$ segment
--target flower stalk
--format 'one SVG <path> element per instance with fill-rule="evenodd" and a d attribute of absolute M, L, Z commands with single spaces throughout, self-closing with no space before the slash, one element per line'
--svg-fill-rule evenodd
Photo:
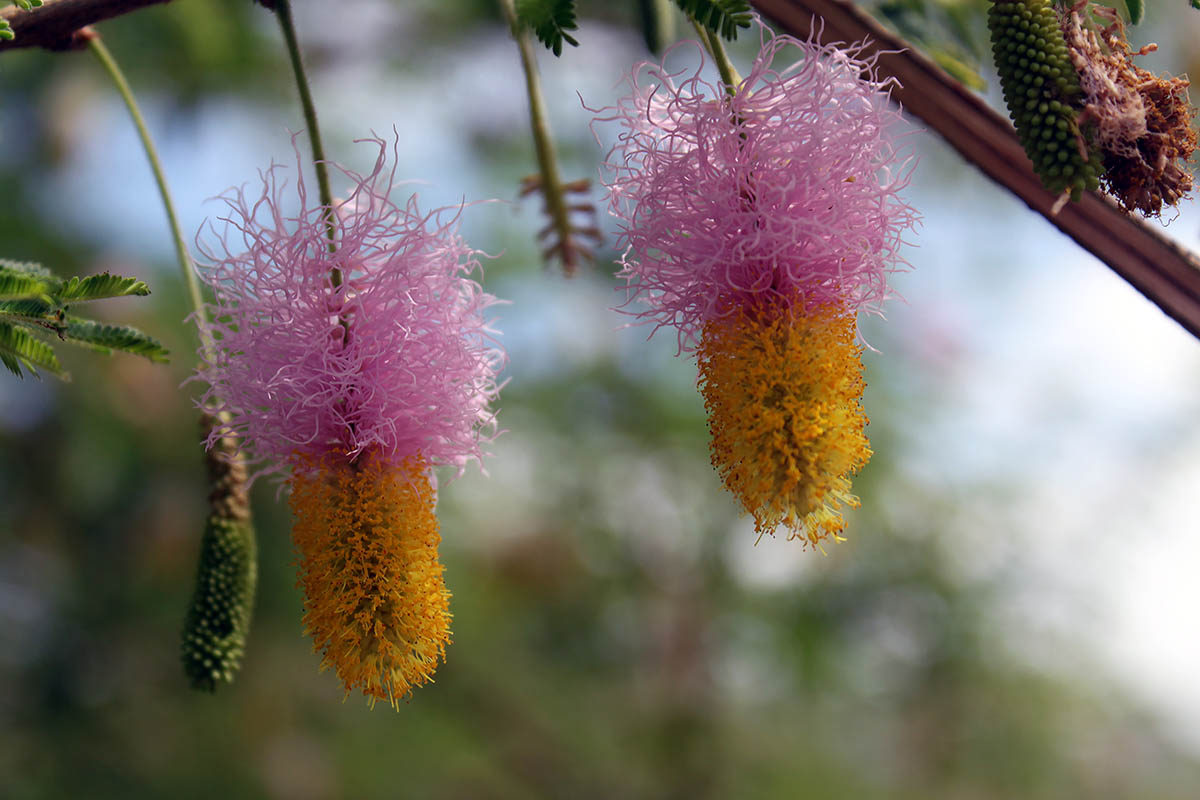
<path fill-rule="evenodd" d="M 571 219 L 571 211 L 594 214 L 594 207 L 587 203 L 572 205 L 567 199 L 567 192 L 586 194 L 590 184 L 586 181 L 575 181 L 565 185 L 562 180 L 533 47 L 529 33 L 520 23 L 513 0 L 500 0 L 500 6 L 519 50 L 530 110 L 530 121 L 539 171 L 537 176 L 523 179 L 522 195 L 540 192 L 544 201 L 545 211 L 551 222 L 538 238 L 548 238 L 549 243 L 544 252 L 545 257 L 558 256 L 567 274 L 572 274 L 583 260 L 591 256 L 591 252 L 576 241 L 576 235 L 585 235 L 599 241 L 599 229 L 593 226 L 577 230 Z"/>
<path fill-rule="evenodd" d="M 210 489 L 209 514 L 201 541 L 201 549 L 192 601 L 185 619 L 182 640 L 182 662 L 185 673 L 194 688 L 212 692 L 220 681 L 232 682 L 243 657 L 251 619 L 257 580 L 257 546 L 249 502 L 246 465 L 233 437 L 223 435 L 206 454 Z M 202 356 L 206 361 L 217 357 L 208 314 L 157 150 L 131 88 L 117 62 L 95 31 L 89 27 L 77 32 L 114 82 L 135 125 L 155 179 L 166 214 L 180 270 L 197 324 Z M 207 441 L 213 429 L 228 422 L 228 415 L 206 409 L 200 417 L 204 437 Z"/>
<path fill-rule="evenodd" d="M 309 137 L 320 202 L 323 210 L 330 253 L 336 252 L 336 238 L 337 230 L 327 161 L 320 132 L 316 110 L 297 37 L 290 0 L 272 0 L 273 10 L 280 25 L 290 60 Z M 331 282 L 335 288 L 342 284 L 341 270 L 335 267 L 331 271 Z"/>

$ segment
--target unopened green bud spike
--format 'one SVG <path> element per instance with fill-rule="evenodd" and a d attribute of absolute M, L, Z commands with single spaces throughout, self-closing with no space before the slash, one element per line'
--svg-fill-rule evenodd
<path fill-rule="evenodd" d="M 182 638 L 182 659 L 184 671 L 193 687 L 212 692 L 220 681 L 231 682 L 240 666 L 250 625 L 257 579 L 257 548 L 246 491 L 246 470 L 243 462 L 235 456 L 232 442 L 223 441 L 209 452 L 208 460 L 211 490 L 210 513 L 203 535 L 194 595 L 185 621 Z M 206 428 L 212 422 L 205 419 Z"/>
<path fill-rule="evenodd" d="M 1044 186 L 1054 193 L 1078 199 L 1083 191 L 1098 188 L 1099 158 L 1091 154 L 1086 134 L 1078 126 L 1083 97 L 1078 77 L 1070 62 L 1059 19 L 1050 0 L 993 0 L 988 17 L 994 56 L 1006 104 L 1021 142 Z"/>

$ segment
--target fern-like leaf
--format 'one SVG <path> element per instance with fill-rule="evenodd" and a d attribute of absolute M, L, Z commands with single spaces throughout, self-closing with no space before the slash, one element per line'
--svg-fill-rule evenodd
<path fill-rule="evenodd" d="M 1143 0 L 1125 0 L 1125 4 L 1131 24 L 1137 25 L 1143 20 L 1145 10 Z"/>
<path fill-rule="evenodd" d="M 747 0 L 675 0 L 676 4 L 695 21 L 713 33 L 731 41 L 737 39 L 737 28 L 746 28 L 750 26 L 752 18 L 751 8 Z"/>
<path fill-rule="evenodd" d="M 0 269 L 9 270 L 26 273 L 50 280 L 56 280 L 53 274 L 42 265 L 35 262 L 24 262 L 0 258 Z"/>
<path fill-rule="evenodd" d="M 0 19 L 0 39 L 7 40 L 12 40 L 15 38 L 15 34 L 12 30 L 7 20 L 3 19 Z M 5 366 L 9 366 L 10 370 L 12 368 L 7 361 L 4 361 Z M 0 360 L 4 357 L 0 356 Z"/>
<path fill-rule="evenodd" d="M 577 29 L 574 0 L 517 0 L 516 6 L 518 19 L 532 29 L 539 40 L 557 56 L 561 56 L 564 41 L 573 46 L 578 46 L 578 42 L 565 31 Z"/>
<path fill-rule="evenodd" d="M 16 300 L 20 299 L 44 297 L 51 288 L 43 277 L 27 271 L 15 269 L 0 265 L 0 301 Z"/>
<path fill-rule="evenodd" d="M 23 323 L 33 323 L 46 327 L 55 327 L 50 321 L 54 319 L 55 310 L 52 305 L 39 298 L 28 298 L 19 300 L 12 300 L 0 302 L 0 319 Z"/>
<path fill-rule="evenodd" d="M 103 273 L 82 278 L 74 277 L 62 282 L 39 264 L 0 259 L 0 363 L 20 377 L 27 371 L 36 376 L 38 368 L 66 378 L 51 346 L 37 337 L 54 338 L 107 353 L 117 350 L 145 357 L 153 361 L 166 361 L 168 352 L 157 340 L 132 327 L 118 326 L 67 316 L 68 303 L 132 295 L 144 296 L 151 292 L 146 284 L 138 279 Z"/>
<path fill-rule="evenodd" d="M 107 272 L 81 278 L 73 277 L 64 282 L 54 295 L 63 303 L 76 302 L 132 295 L 143 296 L 151 294 L 148 286 L 140 279 L 118 276 Z"/>
<path fill-rule="evenodd" d="M 37 369 L 41 369 L 56 375 L 63 376 L 63 370 L 53 350 L 49 345 L 33 336 L 27 329 L 0 320 L 0 362 L 19 377 L 23 377 L 22 367 L 37 378 Z"/>
<path fill-rule="evenodd" d="M 34 7 L 39 7 L 43 5 L 43 0 L 13 0 L 14 4 L 27 11 Z"/>
<path fill-rule="evenodd" d="M 108 325 L 90 320 L 74 318 L 67 318 L 62 335 L 66 342 L 89 347 L 94 350 L 107 353 L 117 350 L 141 356 L 156 362 L 166 362 L 169 352 L 163 345 L 153 338 L 133 327 Z"/>

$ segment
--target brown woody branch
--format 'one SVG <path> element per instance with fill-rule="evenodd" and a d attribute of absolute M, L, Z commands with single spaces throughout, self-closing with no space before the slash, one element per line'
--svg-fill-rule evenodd
<path fill-rule="evenodd" d="M 1077 203 L 1070 203 L 1056 215 L 1049 213 L 1056 198 L 1042 187 L 1007 120 L 903 40 L 883 28 L 848 0 L 752 0 L 753 4 L 782 29 L 803 39 L 813 35 L 823 42 L 866 42 L 866 55 L 877 54 L 880 74 L 897 78 L 902 86 L 893 90 L 892 98 L 938 133 L 968 161 L 1009 190 L 1103 262 L 1193 334 L 1200 337 L 1200 260 L 1143 220 L 1128 215 L 1102 194 L 1088 193 Z M 65 48 L 73 46 L 76 32 L 84 26 L 168 0 L 47 0 L 43 6 L 27 11 L 12 6 L 0 12 L 16 33 L 15 41 L 0 41 L 0 50 L 22 47 Z"/>
<path fill-rule="evenodd" d="M 0 51 L 13 49 L 34 47 L 55 50 L 70 49 L 84 45 L 74 37 L 76 32 L 85 26 L 169 0 L 45 0 L 44 5 L 26 11 L 12 5 L 0 11 L 0 17 L 8 21 L 15 35 L 13 40 L 0 40 Z"/>
<path fill-rule="evenodd" d="M 891 95 L 905 110 L 939 133 L 965 160 L 977 166 L 988 177 L 1008 189 L 1109 267 L 1194 335 L 1200 336 L 1200 259 L 1165 237 L 1158 228 L 1119 209 L 1113 201 L 1098 193 L 1086 193 L 1080 202 L 1069 203 L 1056 216 L 1049 213 L 1056 197 L 1042 187 L 1009 122 L 968 89 L 903 40 L 888 31 L 848 0 L 751 0 L 754 6 L 783 30 L 805 40 L 811 35 L 825 43 L 866 43 L 865 57 L 877 53 L 880 74 L 897 78 L 901 85 Z"/>

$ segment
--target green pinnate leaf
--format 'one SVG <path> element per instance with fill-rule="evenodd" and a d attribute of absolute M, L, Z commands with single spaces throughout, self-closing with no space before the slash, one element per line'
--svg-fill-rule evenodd
<path fill-rule="evenodd" d="M 0 301 L 0 318 L 21 323 L 33 323 L 44 327 L 57 329 L 56 319 L 58 316 L 55 309 L 51 304 L 40 298 L 29 298 L 17 300 Z"/>
<path fill-rule="evenodd" d="M 0 301 L 44 297 L 49 291 L 51 287 L 44 277 L 28 271 L 16 269 L 0 264 Z"/>
<path fill-rule="evenodd" d="M 0 258 L 0 269 L 8 270 L 25 273 L 43 278 L 49 281 L 56 281 L 54 275 L 46 268 L 40 264 L 35 262 L 25 262 Z"/>
<path fill-rule="evenodd" d="M 736 40 L 738 28 L 746 28 L 751 25 L 752 13 L 748 0 L 675 0 L 676 4 L 695 21 L 713 33 L 718 34 L 727 40 Z"/>
<path fill-rule="evenodd" d="M 557 56 L 561 55 L 564 41 L 574 46 L 578 46 L 578 42 L 565 31 L 577 29 L 574 0 L 517 0 L 516 7 L 518 19 L 530 27 L 541 42 Z"/>
<path fill-rule="evenodd" d="M 132 295 L 143 296 L 151 294 L 148 286 L 139 279 L 113 275 L 106 272 L 81 278 L 73 277 L 64 282 L 54 296 L 64 303 L 86 301 Z"/>
<path fill-rule="evenodd" d="M 984 91 L 986 87 L 986 82 L 975 67 L 963 61 L 950 51 L 936 48 L 927 51 L 931 58 L 943 69 L 957 80 L 975 91 Z"/>
<path fill-rule="evenodd" d="M 0 321 L 0 362 L 19 377 L 23 377 L 22 367 L 36 377 L 38 368 L 61 377 L 65 375 L 54 351 L 48 344 L 34 337 L 28 330 L 8 322 Z"/>
<path fill-rule="evenodd" d="M 0 363 L 20 377 L 27 371 L 36 376 L 38 368 L 65 378 L 54 351 L 43 339 L 54 338 L 107 353 L 117 350 L 145 357 L 153 361 L 165 361 L 168 351 L 156 340 L 135 328 L 108 324 L 66 316 L 69 303 L 132 295 L 144 296 L 150 293 L 149 288 L 139 279 L 103 273 L 82 278 L 74 277 L 62 282 L 39 264 L 0 259 Z"/>
<path fill-rule="evenodd" d="M 14 40 L 15 35 L 6 19 L 0 19 L 0 39 L 7 40 Z M 5 366 L 8 366 L 7 361 Z"/>
<path fill-rule="evenodd" d="M 1144 5 L 1143 0 L 1125 0 L 1125 4 L 1129 17 L 1131 24 L 1138 24 L 1144 19 Z"/>
<path fill-rule="evenodd" d="M 64 340 L 71 343 L 89 347 L 100 352 L 109 352 L 116 350 L 144 357 L 156 362 L 164 362 L 168 360 L 169 351 L 158 341 L 133 327 L 108 325 L 91 320 L 67 318 L 61 335 Z"/>
<path fill-rule="evenodd" d="M 24 10 L 29 10 L 34 7 L 39 7 L 43 4 L 43 0 L 12 0 L 16 5 Z"/>

